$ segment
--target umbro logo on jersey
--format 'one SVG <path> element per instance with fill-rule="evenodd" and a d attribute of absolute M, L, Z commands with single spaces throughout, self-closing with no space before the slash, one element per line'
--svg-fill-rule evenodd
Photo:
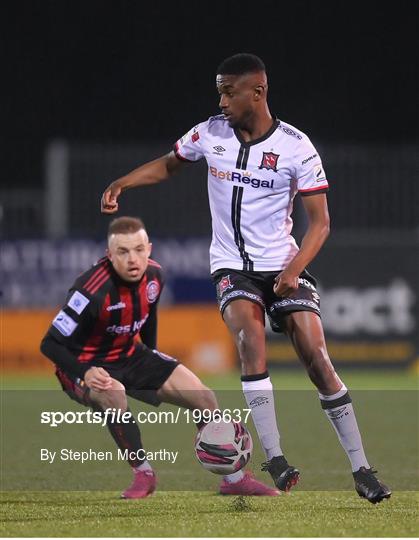
<path fill-rule="evenodd" d="M 106 309 L 107 311 L 111 311 L 125 308 L 126 306 L 127 305 L 123 302 L 121 301 L 116 304 L 108 306 Z"/>
<path fill-rule="evenodd" d="M 275 154 L 271 152 L 263 152 L 263 155 L 261 163 L 258 168 L 261 169 L 274 170 L 272 171 L 277 172 L 277 164 L 279 156 L 279 155 Z"/>
<path fill-rule="evenodd" d="M 288 135 L 292 136 L 300 140 L 302 139 L 302 136 L 290 128 L 282 125 L 281 123 L 279 126 L 282 131 Z"/>
<path fill-rule="evenodd" d="M 226 149 L 225 148 L 219 145 L 213 147 L 215 151 L 215 152 L 212 153 L 218 155 L 224 155 L 221 153 L 226 151 Z"/>

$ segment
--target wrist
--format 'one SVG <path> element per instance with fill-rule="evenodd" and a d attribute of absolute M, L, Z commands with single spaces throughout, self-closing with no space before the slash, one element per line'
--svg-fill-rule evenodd
<path fill-rule="evenodd" d="M 84 380 L 86 379 L 86 375 L 91 371 L 94 366 L 85 366 L 87 367 L 82 367 L 80 368 L 82 372 L 81 374 L 81 378 Z"/>
<path fill-rule="evenodd" d="M 118 180 L 114 180 L 111 184 L 111 189 L 116 191 L 118 190 L 123 191 L 124 189 L 123 179 L 116 179 Z"/>
<path fill-rule="evenodd" d="M 291 262 L 283 271 L 290 275 L 297 276 L 299 276 L 303 271 L 306 265 L 302 265 L 297 262 L 299 261 L 291 261 Z"/>

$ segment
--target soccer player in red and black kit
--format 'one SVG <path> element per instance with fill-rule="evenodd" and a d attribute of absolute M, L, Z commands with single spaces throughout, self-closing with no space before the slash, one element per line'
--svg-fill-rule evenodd
<path fill-rule="evenodd" d="M 65 304 L 56 316 L 41 344 L 41 351 L 57 365 L 56 374 L 64 390 L 72 399 L 97 411 L 115 409 L 129 414 L 127 395 L 156 406 L 165 402 L 191 409 L 216 411 L 218 407 L 215 395 L 191 371 L 174 359 L 156 350 L 157 334 L 157 306 L 163 286 L 161 266 L 150 258 L 152 246 L 142 221 L 132 217 L 121 217 L 112 221 L 109 226 L 107 255 L 101 259 L 91 268 L 79 276 L 70 290 Z M 112 415 L 108 417 L 107 426 L 119 448 L 135 458 L 128 461 L 134 472 L 133 484 L 123 492 L 122 497 L 132 499 L 143 498 L 154 492 L 157 478 L 147 460 L 138 458 L 143 447 L 139 428 L 134 419 L 125 415 L 124 422 L 112 419 Z M 249 472 L 240 471 L 224 477 L 219 492 L 225 495 L 278 495 L 277 491 L 256 480 Z"/>

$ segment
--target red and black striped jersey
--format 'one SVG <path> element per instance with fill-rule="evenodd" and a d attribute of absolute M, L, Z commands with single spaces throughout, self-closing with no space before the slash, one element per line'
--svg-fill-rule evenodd
<path fill-rule="evenodd" d="M 116 272 L 108 258 L 104 256 L 93 267 L 79 276 L 69 291 L 66 302 L 54 319 L 47 334 L 65 346 L 82 366 L 82 371 L 93 365 L 99 365 L 130 358 L 143 349 L 142 343 L 151 348 L 156 348 L 157 320 L 157 306 L 164 283 L 163 282 L 161 266 L 151 259 L 143 276 L 139 282 L 131 283 L 122 280 Z"/>

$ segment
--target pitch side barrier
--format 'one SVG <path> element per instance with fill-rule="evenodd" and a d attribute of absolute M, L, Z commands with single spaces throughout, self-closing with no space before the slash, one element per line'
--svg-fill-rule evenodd
<path fill-rule="evenodd" d="M 417 278 L 417 242 L 408 239 L 403 242 L 382 239 L 378 242 L 361 237 L 334 240 L 333 235 L 308 270 L 318 278 L 317 292 L 320 296 L 321 312 L 330 354 L 335 362 L 350 365 L 396 366 L 409 364 L 418 357 L 419 284 Z M 104 253 L 105 244 L 90 239 L 70 240 L 61 241 L 41 240 L 24 240 L 2 243 L 0 254 L 3 290 L 4 349 L 8 363 L 24 365 L 39 357 L 38 344 L 51 319 L 65 297 L 69 286 L 77 276 Z M 186 355 L 191 364 L 200 368 L 212 363 L 207 359 L 214 358 L 212 371 L 231 364 L 234 360 L 226 361 L 227 356 L 236 356 L 217 309 L 215 291 L 210 278 L 208 249 L 210 238 L 153 238 L 153 256 L 164 268 L 166 284 L 161 301 L 161 324 L 159 341 L 172 356 Z M 283 336 L 272 332 L 267 321 L 268 359 L 271 365 L 295 365 L 296 357 L 291 345 Z M 28 339 L 20 340 L 23 328 Z M 214 331 L 217 337 L 208 339 Z"/>

